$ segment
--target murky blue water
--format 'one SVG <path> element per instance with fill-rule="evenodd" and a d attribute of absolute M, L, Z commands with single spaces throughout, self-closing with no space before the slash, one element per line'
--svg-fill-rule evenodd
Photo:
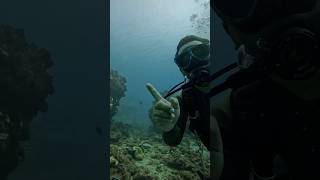
<path fill-rule="evenodd" d="M 141 123 L 145 125 L 150 125 L 147 112 L 151 105 L 153 99 L 146 89 L 145 84 L 150 81 L 159 91 L 166 90 L 171 86 L 183 80 L 183 78 L 173 60 L 177 44 L 182 37 L 193 34 L 201 36 L 209 39 L 209 28 L 200 30 L 194 27 L 194 22 L 189 18 L 195 13 L 199 19 L 203 16 L 209 15 L 209 8 L 203 7 L 203 3 L 209 0 L 111 0 L 110 28 L 111 68 L 117 70 L 127 78 L 127 88 L 126 97 L 121 100 L 120 110 L 114 118 L 120 120 L 130 123 Z"/>

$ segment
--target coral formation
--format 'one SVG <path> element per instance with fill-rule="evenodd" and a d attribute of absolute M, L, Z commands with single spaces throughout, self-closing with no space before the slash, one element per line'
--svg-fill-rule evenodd
<path fill-rule="evenodd" d="M 144 156 L 144 153 L 141 147 L 135 146 L 132 148 L 133 152 L 132 150 L 133 154 L 132 152 L 134 158 L 137 160 L 143 160 Z"/>
<path fill-rule="evenodd" d="M 197 13 L 195 13 L 190 16 L 190 20 L 192 24 L 192 27 L 194 27 L 198 34 L 204 35 L 208 35 L 210 32 L 210 1 L 206 0 L 202 0 L 200 3 L 199 0 L 196 0 L 195 2 L 200 4 L 200 7 L 201 11 Z"/>
<path fill-rule="evenodd" d="M 54 65 L 49 53 L 46 49 L 38 47 L 34 44 L 27 42 L 23 30 L 6 25 L 0 25 L 0 100 L 0 132 L 1 136 L 0 141 L 0 179 L 4 179 L 18 164 L 19 160 L 23 159 L 24 153 L 23 147 L 21 146 L 22 142 L 29 139 L 29 125 L 38 112 L 44 112 L 48 110 L 47 97 L 54 92 L 52 81 L 53 79 L 48 70 Z"/>
<path fill-rule="evenodd" d="M 111 69 L 110 76 L 110 116 L 111 120 L 112 118 L 118 111 L 118 107 L 120 104 L 120 99 L 124 97 L 125 97 L 126 87 L 126 78 L 120 75 L 118 71 L 114 70 Z"/>
<path fill-rule="evenodd" d="M 111 179 L 156 180 L 180 180 L 184 179 L 197 180 L 204 176 L 209 176 L 209 153 L 201 143 L 189 133 L 186 134 L 181 144 L 176 147 L 171 147 L 165 144 L 160 133 L 147 131 L 141 127 L 137 127 L 119 122 L 114 122 L 111 129 L 111 134 L 118 134 L 119 138 L 110 145 L 110 161 L 111 165 L 110 169 L 111 175 Z"/>

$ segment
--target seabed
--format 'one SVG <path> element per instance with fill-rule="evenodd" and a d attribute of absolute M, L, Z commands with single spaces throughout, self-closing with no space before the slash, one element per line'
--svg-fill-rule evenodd
<path fill-rule="evenodd" d="M 164 143 L 161 133 L 157 132 L 154 128 L 142 128 L 116 121 L 111 123 L 110 138 L 111 143 L 110 146 L 110 180 L 200 180 L 209 176 L 209 170 L 210 162 L 209 153 L 197 138 L 190 133 L 186 133 L 180 145 L 176 147 L 171 147 Z"/>

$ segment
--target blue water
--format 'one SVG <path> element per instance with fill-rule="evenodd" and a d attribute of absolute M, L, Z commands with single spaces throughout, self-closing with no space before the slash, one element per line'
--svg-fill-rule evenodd
<path fill-rule="evenodd" d="M 145 87 L 146 82 L 152 83 L 159 91 L 166 90 L 171 86 L 183 80 L 181 73 L 174 63 L 173 59 L 176 49 L 177 44 L 182 37 L 193 34 L 201 36 L 209 39 L 209 28 L 202 31 L 197 30 L 190 19 L 192 14 L 196 14 L 200 17 L 205 14 L 209 14 L 209 9 L 204 7 L 200 4 L 209 0 L 111 0 L 110 25 L 111 68 L 117 70 L 127 78 L 127 88 L 126 97 L 122 99 L 119 112 L 114 118 L 131 123 L 141 123 L 148 126 L 149 122 L 147 112 L 151 105 L 153 99 Z"/>

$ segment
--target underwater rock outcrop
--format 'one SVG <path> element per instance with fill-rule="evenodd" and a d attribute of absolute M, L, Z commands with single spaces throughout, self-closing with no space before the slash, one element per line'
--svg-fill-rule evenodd
<path fill-rule="evenodd" d="M 110 76 L 110 116 L 111 120 L 112 118 L 118 111 L 118 107 L 120 104 L 120 99 L 124 97 L 125 97 L 126 87 L 126 78 L 120 75 L 118 71 L 114 70 L 111 69 Z"/>
<path fill-rule="evenodd" d="M 23 29 L 17 29 L 8 25 L 0 25 L 0 110 L 0 179 L 4 179 L 18 164 L 19 160 L 23 159 L 24 153 L 23 147 L 21 146 L 22 142 L 29 139 L 29 125 L 38 112 L 46 112 L 48 108 L 47 97 L 55 91 L 52 84 L 53 76 L 47 71 L 54 65 L 49 52 L 46 49 L 37 47 L 35 44 L 27 42 Z"/>
<path fill-rule="evenodd" d="M 175 147 L 170 147 L 163 142 L 161 133 L 153 132 L 149 132 L 145 129 L 126 124 L 119 122 L 114 122 L 111 129 L 111 134 L 119 134 L 120 138 L 112 143 L 110 146 L 110 171 L 111 175 L 110 179 L 137 180 L 195 180 L 199 180 L 203 177 L 209 177 L 209 153 L 197 138 L 189 133 L 186 134 L 179 146 Z"/>

